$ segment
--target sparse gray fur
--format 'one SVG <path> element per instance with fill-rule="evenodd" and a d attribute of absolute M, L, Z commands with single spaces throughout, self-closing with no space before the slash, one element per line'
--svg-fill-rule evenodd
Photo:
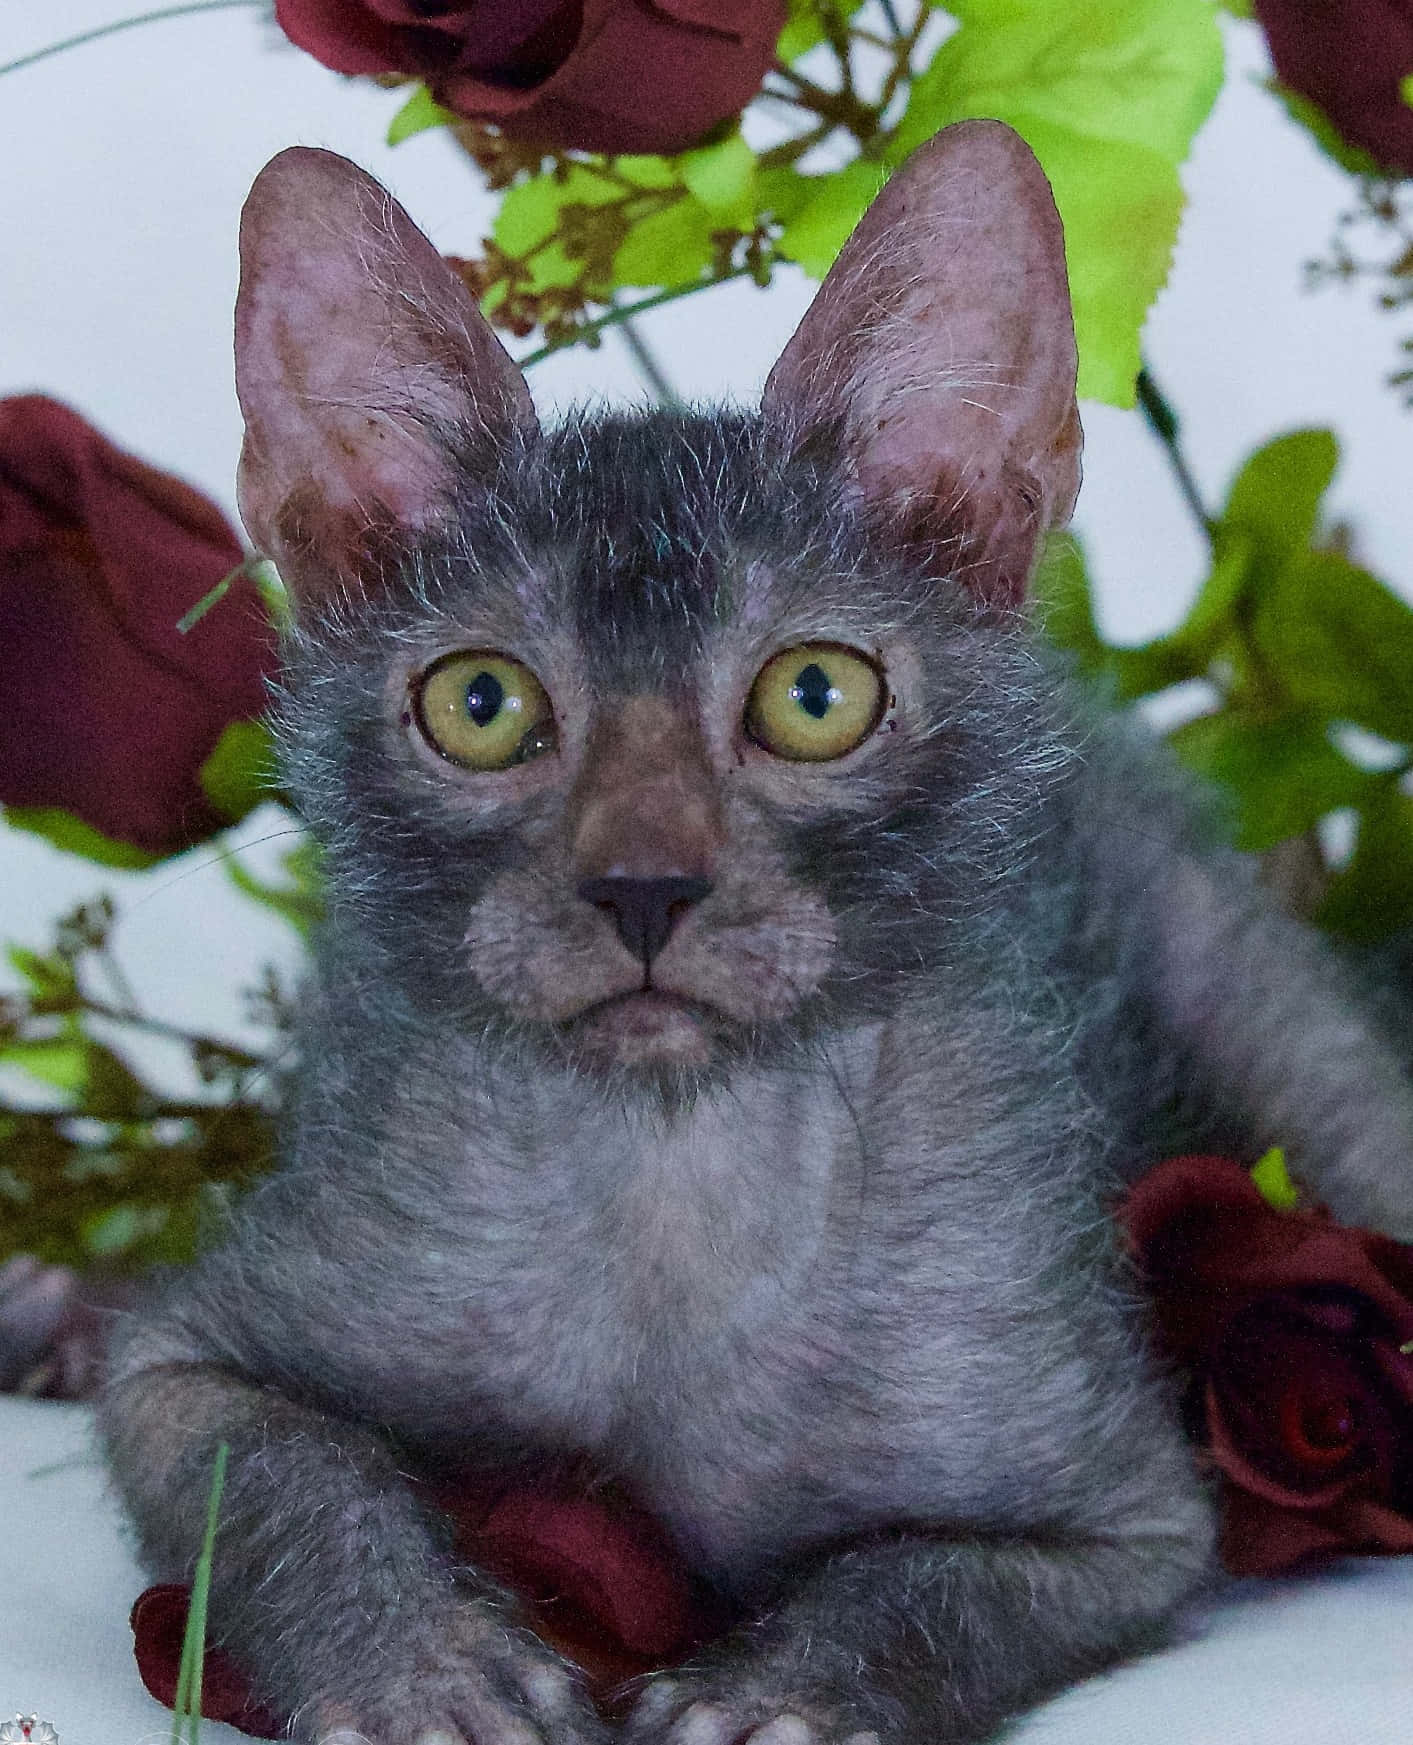
<path fill-rule="evenodd" d="M 190 1577 L 217 1440 L 232 1444 L 211 1601 L 214 1634 L 254 1670 L 260 1697 L 297 1717 L 296 1737 L 406 1745 L 439 1732 L 480 1745 L 586 1745 L 604 1727 L 485 1579 L 454 1564 L 400 1474 L 585 1454 L 642 1502 L 741 1615 L 739 1632 L 648 1686 L 624 1728 L 631 1745 L 824 1744 L 963 1745 L 1070 1682 L 1161 1640 L 1175 1609 L 1210 1577 L 1211 1521 L 1107 1213 L 1121 1180 L 1165 1153 L 1216 1142 L 1252 1157 L 1271 1142 L 1341 1215 L 1413 1236 L 1410 1083 L 1321 942 L 1273 909 L 1158 751 L 1093 707 L 1021 617 L 980 610 L 952 577 L 889 550 L 848 499 L 826 441 L 804 450 L 755 417 L 661 413 L 583 417 L 519 451 L 469 449 L 453 531 L 385 554 L 370 603 L 332 605 L 293 637 L 279 716 L 288 782 L 327 855 L 330 907 L 304 1012 L 301 1083 L 283 1169 L 241 1205 L 228 1237 L 120 1342 L 101 1419 L 114 1472 L 154 1577 Z M 590 1071 L 543 1003 L 614 948 L 611 926 L 573 891 L 560 789 L 487 799 L 417 756 L 399 716 L 408 674 L 455 647 L 511 649 L 541 677 L 575 747 L 626 697 L 652 695 L 689 717 L 713 752 L 727 851 L 681 937 L 737 1003 L 705 1068 Z M 866 756 L 782 773 L 732 754 L 743 693 L 771 651 L 807 639 L 879 650 L 900 704 Z"/>

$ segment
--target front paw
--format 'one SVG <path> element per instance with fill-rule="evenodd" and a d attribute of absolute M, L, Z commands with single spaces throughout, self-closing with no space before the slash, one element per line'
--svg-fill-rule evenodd
<path fill-rule="evenodd" d="M 420 1644 L 394 1673 L 379 1668 L 368 1682 L 353 1677 L 343 1687 L 350 1694 L 310 1704 L 301 1717 L 295 1735 L 319 1745 L 607 1745 L 607 1733 L 568 1668 L 535 1638 L 471 1611 L 438 1640 Z"/>
<path fill-rule="evenodd" d="M 766 1682 L 744 1670 L 738 1677 L 665 1676 L 654 1679 L 644 1690 L 625 1721 L 622 1737 L 625 1745 L 879 1745 L 879 1735 L 860 1724 L 857 1716 L 816 1696 L 770 1692 Z"/>

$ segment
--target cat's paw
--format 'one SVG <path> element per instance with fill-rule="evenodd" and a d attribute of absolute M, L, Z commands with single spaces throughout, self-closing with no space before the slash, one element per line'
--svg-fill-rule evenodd
<path fill-rule="evenodd" d="M 656 1679 L 646 1687 L 627 1717 L 622 1732 L 623 1745 L 879 1745 L 879 1734 L 859 1726 L 858 1721 L 815 1697 L 774 1695 L 750 1679 L 704 1681 L 667 1675 Z"/>
<path fill-rule="evenodd" d="M 314 1703 L 301 1717 L 297 1735 L 320 1745 L 606 1745 L 608 1735 L 566 1666 L 532 1638 L 473 1614 L 463 1617 L 441 1642 L 423 1647 L 397 1675 L 378 1677 L 374 1686 L 348 1699 Z"/>

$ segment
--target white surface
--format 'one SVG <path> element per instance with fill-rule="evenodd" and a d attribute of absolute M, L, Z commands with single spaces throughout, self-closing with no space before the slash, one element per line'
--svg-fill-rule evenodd
<path fill-rule="evenodd" d="M 1413 1558 L 1346 1562 L 1316 1580 L 1246 1584 L 1194 1625 L 1195 1640 L 1076 1689 L 1014 1728 L 1007 1745 L 1408 1745 L 1413 1736 Z M 0 1398 L 0 1521 L 4 1537 L 4 1576 L 0 1583 L 0 1718 L 19 1710 L 51 1721 L 64 1745 L 160 1745 L 169 1736 L 171 1716 L 141 1688 L 132 1657 L 127 1612 L 145 1582 L 125 1547 L 119 1520 L 91 1448 L 88 1412 L 78 1407 Z M 239 1745 L 245 1736 L 220 1724 L 202 1724 L 203 1745 Z"/>

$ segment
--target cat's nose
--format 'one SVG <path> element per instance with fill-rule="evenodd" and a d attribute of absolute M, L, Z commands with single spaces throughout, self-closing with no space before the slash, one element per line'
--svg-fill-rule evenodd
<path fill-rule="evenodd" d="M 704 898 L 712 888 L 711 881 L 703 877 L 675 877 L 643 878 L 619 875 L 585 879 L 577 886 L 578 894 L 585 901 L 611 913 L 621 941 L 648 969 L 686 910 Z"/>

